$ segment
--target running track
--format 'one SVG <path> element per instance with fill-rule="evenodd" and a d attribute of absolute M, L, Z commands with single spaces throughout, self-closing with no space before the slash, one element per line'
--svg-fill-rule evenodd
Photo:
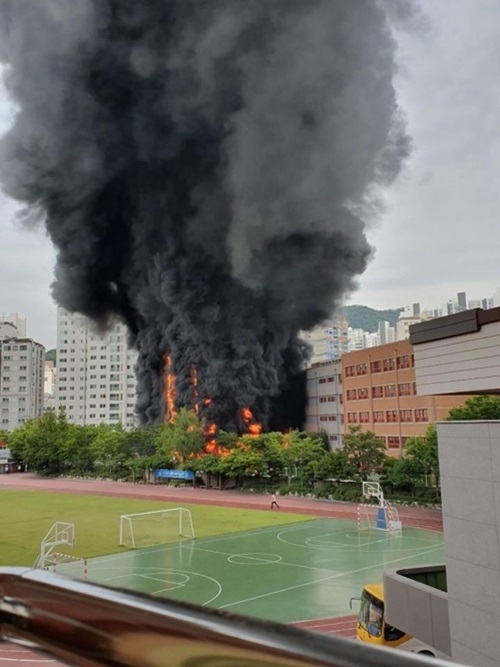
<path fill-rule="evenodd" d="M 268 495 L 202 489 L 185 487 L 173 487 L 88 480 L 60 479 L 43 479 L 28 473 L 22 474 L 0 475 L 0 488 L 94 495 L 143 499 L 251 509 L 268 509 L 270 500 Z M 295 497 L 280 498 L 280 511 L 349 519 L 357 519 L 357 506 L 354 504 Z M 33 653 L 9 644 L 3 644 L 0 650 L 0 667 L 60 667 L 60 663 L 38 654 Z M 352 615 L 339 618 L 309 620 L 294 624 L 309 630 L 351 638 L 355 638 L 356 616 Z M 399 508 L 399 516 L 405 525 L 442 532 L 443 528 L 441 511 L 419 508 Z"/>

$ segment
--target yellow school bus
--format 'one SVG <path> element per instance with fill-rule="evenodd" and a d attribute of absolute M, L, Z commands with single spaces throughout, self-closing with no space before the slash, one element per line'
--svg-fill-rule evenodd
<path fill-rule="evenodd" d="M 351 598 L 351 608 L 353 600 L 360 600 L 360 607 L 357 626 L 357 639 L 371 644 L 439 657 L 446 657 L 442 653 L 405 633 L 397 628 L 386 623 L 384 613 L 384 592 L 383 583 L 365 584 L 361 598 Z"/>

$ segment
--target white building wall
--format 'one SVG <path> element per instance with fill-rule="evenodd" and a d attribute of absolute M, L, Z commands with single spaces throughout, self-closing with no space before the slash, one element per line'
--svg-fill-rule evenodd
<path fill-rule="evenodd" d="M 434 394 L 473 393 L 477 391 L 487 391 L 499 385 L 500 371 L 500 322 L 494 322 L 484 326 L 476 332 L 415 345 L 415 363 L 417 387 L 418 394 Z"/>
<path fill-rule="evenodd" d="M 438 434 L 448 590 L 448 600 L 452 654 L 453 660 L 478 667 L 498 667 L 500 663 L 500 554 L 500 422 L 475 421 L 471 422 L 447 422 L 437 424 Z"/>
<path fill-rule="evenodd" d="M 121 423 L 129 429 L 136 424 L 135 406 L 136 398 L 136 380 L 134 371 L 138 353 L 128 347 L 128 334 L 124 324 L 116 322 L 106 334 L 98 333 L 88 319 L 78 314 L 70 314 L 59 307 L 58 313 L 57 362 L 56 399 L 57 407 L 64 407 L 69 421 L 82 425 L 95 425 L 100 423 L 115 424 Z"/>
<path fill-rule="evenodd" d="M 43 412 L 44 404 L 43 384 L 44 378 L 44 360 L 45 348 L 40 344 L 30 339 L 22 338 L 2 339 L 0 346 L 0 429 L 12 430 L 23 424 L 29 419 L 41 416 Z"/>
<path fill-rule="evenodd" d="M 8 314 L 2 313 L 0 316 L 0 324 L 8 323 L 14 326 L 17 332 L 17 336 L 22 338 L 26 338 L 26 319 L 20 317 L 18 313 L 12 313 Z"/>
<path fill-rule="evenodd" d="M 313 433 L 326 432 L 331 450 L 342 448 L 344 431 L 342 395 L 342 368 L 340 360 L 316 365 L 307 370 L 307 398 L 305 431 Z"/>

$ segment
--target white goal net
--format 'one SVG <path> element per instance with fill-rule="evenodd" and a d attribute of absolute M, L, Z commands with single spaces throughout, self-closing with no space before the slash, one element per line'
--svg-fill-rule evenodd
<path fill-rule="evenodd" d="M 144 548 L 150 546 L 187 539 L 194 539 L 195 536 L 191 512 L 185 508 L 175 508 L 123 515 L 120 518 L 120 546 L 125 546 L 131 548 Z"/>

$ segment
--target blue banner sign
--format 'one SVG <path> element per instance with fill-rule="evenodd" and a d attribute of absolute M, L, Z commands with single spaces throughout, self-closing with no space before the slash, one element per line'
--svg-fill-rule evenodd
<path fill-rule="evenodd" d="M 154 477 L 159 478 L 169 479 L 192 480 L 194 479 L 195 475 L 193 471 L 186 470 L 164 469 L 157 469 L 153 471 Z"/>

